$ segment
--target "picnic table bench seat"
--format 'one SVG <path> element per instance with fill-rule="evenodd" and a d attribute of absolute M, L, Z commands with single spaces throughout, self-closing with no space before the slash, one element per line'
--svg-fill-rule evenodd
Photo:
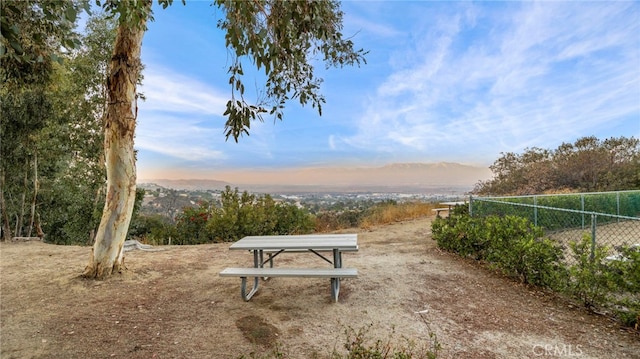
<path fill-rule="evenodd" d="M 245 301 L 249 301 L 257 289 L 257 282 L 252 290 L 248 293 L 246 284 L 248 276 L 256 278 L 263 277 L 288 277 L 317 278 L 331 278 L 331 291 L 334 302 L 338 302 L 339 288 L 339 280 L 336 278 L 355 278 L 358 274 L 356 268 L 263 268 L 254 268 L 256 267 L 244 268 L 231 267 L 225 269 L 218 274 L 222 277 L 241 277 L 241 296 Z"/>
<path fill-rule="evenodd" d="M 449 212 L 450 210 L 450 208 L 435 208 L 437 209 L 432 209 L 433 212 L 435 212 L 437 217 L 440 217 L 440 212 L 444 212 L 443 211 Z"/>

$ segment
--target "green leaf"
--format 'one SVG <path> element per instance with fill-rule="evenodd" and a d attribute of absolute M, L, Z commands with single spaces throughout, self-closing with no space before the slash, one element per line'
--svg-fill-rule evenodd
<path fill-rule="evenodd" d="M 83 1 L 82 4 L 83 9 L 87 14 L 87 15 L 91 16 L 92 14 L 91 6 L 89 2 L 90 1 Z M 96 1 L 96 5 L 99 6 L 100 6 L 99 1 Z"/>
<path fill-rule="evenodd" d="M 21 55 L 24 53 L 22 46 L 16 41 L 10 41 L 10 44 L 12 48 L 13 48 L 15 52 Z"/>
<path fill-rule="evenodd" d="M 66 9 L 65 13 L 65 17 L 68 21 L 73 23 L 76 21 L 77 15 L 77 11 L 74 6 L 70 6 Z"/>

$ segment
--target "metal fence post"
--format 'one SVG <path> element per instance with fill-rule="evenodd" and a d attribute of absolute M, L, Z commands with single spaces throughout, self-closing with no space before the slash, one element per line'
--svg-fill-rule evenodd
<path fill-rule="evenodd" d="M 537 226 L 538 226 L 538 213 L 537 200 L 537 196 L 534 196 L 534 225 Z"/>
<path fill-rule="evenodd" d="M 596 242 L 596 226 L 597 216 L 594 212 L 592 215 L 592 236 L 591 247 L 590 260 L 593 261 L 595 256 Z"/>
<path fill-rule="evenodd" d="M 473 202 L 473 198 L 471 194 L 469 197 L 469 216 L 472 217 L 473 215 L 473 208 L 472 204 Z"/>
<path fill-rule="evenodd" d="M 582 229 L 586 228 L 585 227 L 585 212 L 584 214 L 585 208 L 585 201 L 584 194 L 581 194 L 581 207 L 582 215 L 581 213 L 582 221 Z"/>

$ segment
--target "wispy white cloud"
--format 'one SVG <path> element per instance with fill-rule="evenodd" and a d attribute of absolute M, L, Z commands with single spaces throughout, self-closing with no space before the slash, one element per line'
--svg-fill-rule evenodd
<path fill-rule="evenodd" d="M 186 161 L 222 160 L 227 157 L 222 150 L 216 148 L 217 144 L 213 139 L 222 137 L 223 132 L 221 115 L 225 109 L 226 98 L 222 96 L 218 90 L 198 80 L 150 63 L 144 72 L 144 80 L 140 90 L 145 96 L 147 100 L 139 102 L 138 128 L 136 140 L 136 148 L 161 154 Z"/>
<path fill-rule="evenodd" d="M 353 15 L 347 14 L 345 20 L 350 26 L 352 28 L 359 33 L 364 32 L 378 37 L 389 38 L 400 36 L 403 32 L 390 25 L 384 24 L 378 21 L 371 21 L 362 17 Z"/>
<path fill-rule="evenodd" d="M 455 144 L 464 152 L 483 150 L 511 151 L 530 146 L 544 147 L 559 141 L 570 141 L 606 125 L 608 121 L 622 121 L 630 116 L 640 119 L 640 48 L 637 35 L 640 31 L 640 25 L 637 21 L 640 11 L 637 4 L 625 2 L 570 3 L 530 3 L 526 2 L 502 12 L 498 18 L 490 9 L 474 7 L 464 13 L 438 14 L 438 21 L 428 24 L 429 32 L 411 34 L 418 39 L 413 45 L 391 55 L 395 69 L 377 89 L 363 111 L 356 134 L 342 140 L 353 147 L 375 151 L 415 151 L 438 156 L 445 152 L 458 151 Z"/>
<path fill-rule="evenodd" d="M 140 91 L 146 96 L 146 101 L 139 106 L 148 111 L 155 111 L 181 113 L 187 113 L 207 115 L 221 115 L 224 111 L 228 98 L 228 94 L 224 94 L 219 90 L 193 78 L 186 76 L 166 68 L 160 67 L 150 64 L 144 72 L 144 79 Z"/>
<path fill-rule="evenodd" d="M 136 149 L 152 152 L 190 163 L 218 164 L 233 157 L 229 153 L 247 153 L 254 158 L 273 159 L 271 144 L 274 137 L 274 125 L 254 120 L 251 124 L 251 136 L 243 138 L 239 144 L 230 144 L 225 139 L 223 114 L 228 99 L 217 89 L 195 78 L 164 68 L 160 68 L 150 64 L 144 74 L 144 85 L 140 88 L 147 100 L 139 102 L 138 128 L 136 140 Z"/>
<path fill-rule="evenodd" d="M 136 139 L 136 148 L 155 152 L 186 161 L 220 160 L 227 157 L 222 150 L 215 148 L 216 144 L 213 139 L 221 137 L 222 128 L 208 126 L 205 122 L 191 118 L 166 115 L 150 112 L 144 112 L 139 115 L 139 130 Z"/>

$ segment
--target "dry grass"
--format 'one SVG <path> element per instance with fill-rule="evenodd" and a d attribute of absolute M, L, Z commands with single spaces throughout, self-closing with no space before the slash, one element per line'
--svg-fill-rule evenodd
<path fill-rule="evenodd" d="M 384 205 L 376 207 L 371 214 L 367 216 L 361 221 L 360 228 L 367 229 L 377 225 L 384 225 L 407 220 L 411 220 L 426 217 L 432 214 L 432 210 L 437 207 L 435 203 L 415 202 L 409 202 L 405 203 Z"/>

